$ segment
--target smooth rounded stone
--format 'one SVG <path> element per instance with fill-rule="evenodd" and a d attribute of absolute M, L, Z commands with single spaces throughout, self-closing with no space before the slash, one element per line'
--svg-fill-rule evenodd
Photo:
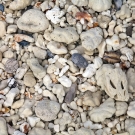
<path fill-rule="evenodd" d="M 95 11 L 100 12 L 101 12 L 106 10 L 110 8 L 112 4 L 112 0 L 89 0 L 89 5 L 87 5 Z"/>
<path fill-rule="evenodd" d="M 6 121 L 4 118 L 0 117 L 0 135 L 8 135 L 8 134 L 7 130 L 8 132 L 7 128 Z"/>
<path fill-rule="evenodd" d="M 54 101 L 46 100 L 42 100 L 41 102 L 40 100 L 35 108 L 35 112 L 37 116 L 38 117 L 45 121 L 50 121 L 56 119 L 57 115 L 60 110 L 60 104 Z"/>
<path fill-rule="evenodd" d="M 58 81 L 65 87 L 71 87 L 72 81 L 67 77 L 65 76 L 63 76 L 59 78 Z"/>
<path fill-rule="evenodd" d="M 12 34 L 10 33 L 15 33 L 17 30 L 17 25 L 9 25 L 7 28 L 7 33 Z"/>
<path fill-rule="evenodd" d="M 47 47 L 52 53 L 57 54 L 66 54 L 68 52 L 66 47 L 61 43 L 54 41 L 50 41 L 47 45 Z"/>
<path fill-rule="evenodd" d="M 4 51 L 3 56 L 6 58 L 11 58 L 15 55 L 14 54 L 12 51 L 9 50 L 5 52 Z"/>
<path fill-rule="evenodd" d="M 82 55 L 78 53 L 74 53 L 71 58 L 72 62 L 77 66 L 80 68 L 86 68 L 88 66 L 88 62 Z"/>
<path fill-rule="evenodd" d="M 121 7 L 123 3 L 123 0 L 113 0 L 113 1 L 115 5 L 116 10 L 120 10 Z"/>
<path fill-rule="evenodd" d="M 33 33 L 42 31 L 48 28 L 49 24 L 48 20 L 46 18 L 44 13 L 38 10 L 34 9 L 31 9 L 27 11 L 18 19 L 17 23 L 17 27 L 18 25 L 19 29 L 26 31 L 31 32 Z"/>
<path fill-rule="evenodd" d="M 49 130 L 45 130 L 42 128 L 35 127 L 30 131 L 29 131 L 28 135 L 51 135 L 51 131 Z"/>
<path fill-rule="evenodd" d="M 39 79 L 43 78 L 45 76 L 46 72 L 46 70 L 41 66 L 36 58 L 30 58 L 32 59 L 27 59 L 27 63 L 30 68 L 33 72 L 34 76 Z"/>
<path fill-rule="evenodd" d="M 21 100 L 16 101 L 12 104 L 11 108 L 14 109 L 20 108 L 23 104 L 24 103 L 24 99 L 19 99 Z"/>
<path fill-rule="evenodd" d="M 32 72 L 27 72 L 24 76 L 24 84 L 28 87 L 34 87 L 36 84 L 36 80 Z"/>
<path fill-rule="evenodd" d="M 3 12 L 4 12 L 4 8 L 3 4 L 0 4 L 0 11 Z"/>
<path fill-rule="evenodd" d="M 71 0 L 74 5 L 79 6 L 87 6 L 89 1 L 90 0 Z"/>
<path fill-rule="evenodd" d="M 81 128 L 76 131 L 75 132 L 73 135 L 95 135 L 93 131 L 89 129 L 83 128 Z"/>
<path fill-rule="evenodd" d="M 0 38 L 2 38 L 6 33 L 6 22 L 4 21 L 0 21 Z"/>
<path fill-rule="evenodd" d="M 48 49 L 47 50 L 47 58 L 54 58 L 55 55 Z"/>
<path fill-rule="evenodd" d="M 9 73 L 14 73 L 18 68 L 18 62 L 13 58 L 11 58 L 7 60 L 5 64 L 5 71 Z"/>
<path fill-rule="evenodd" d="M 33 0 L 14 0 L 14 1 L 10 3 L 9 8 L 13 10 L 20 10 L 25 8 L 31 4 Z"/>
<path fill-rule="evenodd" d="M 135 101 L 134 101 L 130 102 L 130 103 L 128 107 L 127 115 L 131 117 L 135 118 Z"/>
<path fill-rule="evenodd" d="M 40 121 L 40 118 L 31 116 L 27 118 L 27 120 L 31 127 L 34 127 L 36 124 L 37 123 Z"/>
<path fill-rule="evenodd" d="M 23 40 L 20 42 L 18 42 L 19 45 L 23 47 L 24 46 L 26 46 L 30 44 L 30 42 Z"/>
<path fill-rule="evenodd" d="M 54 30 L 50 35 L 52 40 L 59 42 L 63 42 L 64 43 L 69 44 L 73 42 L 76 42 L 79 38 L 79 37 L 78 33 L 77 33 L 75 28 L 73 27 L 68 27 L 64 28 L 58 27 L 54 29 Z"/>
<path fill-rule="evenodd" d="M 35 56 L 36 57 L 40 59 L 45 59 L 47 53 L 45 52 L 47 51 L 38 47 L 33 47 L 32 50 L 33 48 L 33 52 Z"/>

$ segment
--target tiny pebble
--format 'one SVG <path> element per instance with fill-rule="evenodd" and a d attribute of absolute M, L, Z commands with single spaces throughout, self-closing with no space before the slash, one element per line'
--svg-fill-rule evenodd
<path fill-rule="evenodd" d="M 87 61 L 82 55 L 78 53 L 74 53 L 71 58 L 72 62 L 80 68 L 86 68 L 88 66 L 88 62 Z"/>
<path fill-rule="evenodd" d="M 0 11 L 4 12 L 4 8 L 3 4 L 0 4 Z"/>
<path fill-rule="evenodd" d="M 11 59 L 8 59 L 5 65 L 5 68 L 6 72 L 10 73 L 14 73 L 18 68 L 18 62 L 13 58 L 9 58 Z"/>

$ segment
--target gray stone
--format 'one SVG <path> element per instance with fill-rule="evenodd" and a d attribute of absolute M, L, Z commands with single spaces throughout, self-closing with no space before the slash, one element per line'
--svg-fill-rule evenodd
<path fill-rule="evenodd" d="M 57 115 L 60 110 L 60 104 L 54 101 L 46 100 L 42 100 L 41 102 L 40 100 L 35 108 L 35 112 L 37 116 L 38 117 L 45 121 L 49 121 L 54 120 L 57 116 Z"/>

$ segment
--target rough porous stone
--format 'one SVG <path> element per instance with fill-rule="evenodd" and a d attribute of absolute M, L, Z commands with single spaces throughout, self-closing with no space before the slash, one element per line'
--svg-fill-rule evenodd
<path fill-rule="evenodd" d="M 51 135 L 51 131 L 49 130 L 45 130 L 42 128 L 35 127 L 30 131 L 29 131 L 28 135 Z"/>
<path fill-rule="evenodd" d="M 38 117 L 45 121 L 49 121 L 54 120 L 57 116 L 57 115 L 60 110 L 60 104 L 54 101 L 46 100 L 42 100 L 41 102 L 40 100 L 35 108 L 35 112 L 37 116 Z"/>
<path fill-rule="evenodd" d="M 8 59 L 5 65 L 5 71 L 9 73 L 14 73 L 18 68 L 18 62 L 13 58 L 9 58 L 11 59 Z"/>
<path fill-rule="evenodd" d="M 80 37 L 82 42 L 82 45 L 86 50 L 91 51 L 97 48 L 98 46 L 101 42 L 103 38 L 102 35 L 103 37 L 103 33 L 101 28 L 97 27 L 93 28 L 91 28 L 91 29 L 81 33 Z"/>
<path fill-rule="evenodd" d="M 55 28 L 53 32 L 52 32 L 50 36 L 51 36 L 51 39 L 58 42 L 62 42 L 68 44 L 69 44 L 78 40 L 79 39 L 79 35 L 77 34 L 76 29 L 72 27 L 68 27 L 64 28 L 56 27 L 58 28 Z"/>
<path fill-rule="evenodd" d="M 43 78 L 45 76 L 46 72 L 46 70 L 41 66 L 36 58 L 30 58 L 32 59 L 27 59 L 27 63 L 30 68 L 33 72 L 34 76 L 39 79 Z"/>
<path fill-rule="evenodd" d="M 110 97 L 116 99 L 114 100 L 124 101 L 128 101 L 129 97 L 128 90 L 128 86 L 127 79 L 125 73 L 120 69 L 122 68 L 115 68 L 113 65 L 109 64 L 104 64 L 96 73 L 96 75 L 97 85 L 101 86 L 102 89 L 105 90 L 105 91 Z"/>
<path fill-rule="evenodd" d="M 93 131 L 89 129 L 83 128 L 81 128 L 76 131 L 75 132 L 73 135 L 95 135 Z"/>
<path fill-rule="evenodd" d="M 110 98 L 109 98 L 104 102 L 99 106 L 100 107 L 94 108 L 89 112 L 89 116 L 90 116 L 92 121 L 97 122 L 102 122 L 107 118 L 111 118 L 115 112 L 116 111 L 115 107 L 114 100 Z"/>
<path fill-rule="evenodd" d="M 19 29 L 26 31 L 31 32 L 33 33 L 42 31 L 48 28 L 49 24 L 48 20 L 46 18 L 43 12 L 40 11 L 35 9 L 31 9 L 27 11 L 18 19 L 17 23 L 17 27 L 18 25 Z"/>

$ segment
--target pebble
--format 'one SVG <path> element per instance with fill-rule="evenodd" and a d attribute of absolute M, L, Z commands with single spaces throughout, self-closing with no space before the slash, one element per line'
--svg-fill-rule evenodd
<path fill-rule="evenodd" d="M 17 27 L 18 25 L 19 29 L 26 31 L 31 32 L 33 33 L 42 31 L 48 28 L 49 24 L 49 23 L 44 14 L 42 14 L 44 13 L 40 11 L 35 9 L 31 9 L 29 10 L 28 10 L 19 18 L 17 22 Z M 28 22 L 27 19 L 27 18 L 29 18 Z M 29 25 L 30 24 L 32 25 Z"/>
<path fill-rule="evenodd" d="M 5 71 L 9 73 L 14 73 L 18 68 L 18 62 L 13 58 L 9 58 L 11 59 L 8 59 L 5 65 Z"/>
<path fill-rule="evenodd" d="M 0 38 L 2 38 L 6 33 L 6 22 L 0 20 L 0 24 L 1 28 L 0 33 Z"/>
<path fill-rule="evenodd" d="M 115 5 L 116 10 L 120 10 L 121 7 L 123 3 L 123 0 L 113 0 L 113 1 Z"/>
<path fill-rule="evenodd" d="M 17 29 L 17 25 L 9 25 L 7 28 L 7 33 L 11 34 L 12 33 L 16 33 Z"/>
<path fill-rule="evenodd" d="M 34 76 L 32 72 L 27 72 L 24 76 L 24 84 L 28 87 L 34 87 L 36 85 L 36 81 Z"/>
<path fill-rule="evenodd" d="M 38 47 L 33 47 L 32 50 L 33 48 L 33 52 L 35 56 L 36 57 L 40 59 L 45 59 L 47 53 L 46 52 L 46 51 Z"/>
<path fill-rule="evenodd" d="M 45 76 L 46 72 L 46 70 L 41 66 L 36 58 L 30 58 L 32 59 L 27 59 L 27 63 L 29 67 L 30 67 L 33 72 L 34 76 L 39 79 L 43 78 Z"/>
<path fill-rule="evenodd" d="M 41 100 L 43 101 L 39 101 L 35 109 L 35 114 L 36 112 L 37 117 L 41 118 L 43 121 L 51 121 L 55 119 L 56 119 L 57 115 L 60 110 L 60 104 L 54 101 L 46 100 Z"/>
<path fill-rule="evenodd" d="M 7 129 L 6 120 L 4 118 L 0 117 L 0 134 L 3 135 L 8 135 Z"/>
<path fill-rule="evenodd" d="M 87 61 L 82 55 L 78 53 L 74 53 L 71 58 L 71 59 L 74 64 L 80 68 L 86 68 L 88 66 L 88 62 Z"/>
<path fill-rule="evenodd" d="M 35 127 L 27 134 L 30 135 L 51 135 L 51 134 L 50 130 L 44 130 L 43 128 L 39 128 Z"/>
<path fill-rule="evenodd" d="M 3 12 L 4 12 L 4 8 L 3 4 L 0 4 L 0 11 Z"/>

